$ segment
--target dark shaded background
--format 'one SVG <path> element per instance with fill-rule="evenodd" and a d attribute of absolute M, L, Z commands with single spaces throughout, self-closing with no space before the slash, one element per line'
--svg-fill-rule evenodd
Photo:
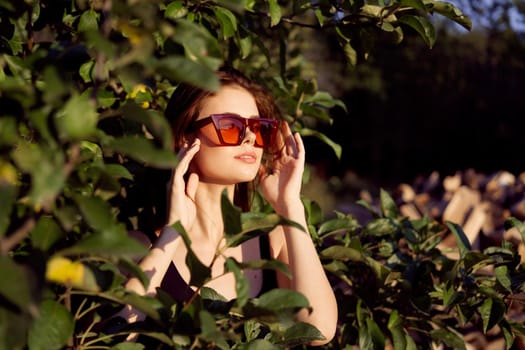
<path fill-rule="evenodd" d="M 436 45 L 430 50 L 414 33 L 407 29 L 402 47 L 381 43 L 367 61 L 352 69 L 344 63 L 344 58 L 334 55 L 336 42 L 328 35 L 322 47 L 314 48 L 322 87 L 343 100 L 348 107 L 347 113 L 341 109 L 333 109 L 334 122 L 333 126 L 319 126 L 322 130 L 343 147 L 342 159 L 338 160 L 327 146 L 310 138 L 307 142 L 309 161 L 317 166 L 321 175 L 327 178 L 335 176 L 343 177 L 349 170 L 377 186 L 392 187 L 401 182 L 410 182 L 418 175 L 425 176 L 436 170 L 443 175 L 470 168 L 486 173 L 504 170 L 517 174 L 525 170 L 525 99 L 525 40 L 520 28 L 509 22 L 483 17 L 483 26 L 474 16 L 474 29 L 470 32 L 443 25 L 438 33 Z"/>

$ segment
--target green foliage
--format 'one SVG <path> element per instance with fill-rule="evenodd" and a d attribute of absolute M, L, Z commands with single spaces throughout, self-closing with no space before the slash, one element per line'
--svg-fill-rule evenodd
<path fill-rule="evenodd" d="M 149 282 L 135 262 L 148 252 L 126 233 L 133 230 L 153 231 L 154 204 L 141 186 L 148 169 L 170 169 L 178 162 L 171 150 L 171 133 L 162 111 L 178 82 L 188 82 L 214 91 L 219 85 L 213 72 L 224 63 L 235 66 L 265 83 L 279 98 L 286 117 L 302 135 L 318 137 L 340 155 L 341 148 L 316 129 L 320 123 L 330 123 L 329 109 L 344 104 L 319 90 L 302 53 L 301 30 L 334 30 L 351 65 L 368 56 L 376 39 L 383 36 L 399 43 L 407 26 L 417 31 L 430 48 L 437 39 L 429 15 L 437 13 L 470 28 L 470 22 L 455 6 L 439 1 L 155 1 L 58 1 L 0 0 L 0 105 L 0 273 L 4 279 L 0 287 L 0 348 L 17 349 L 107 348 L 140 350 L 146 346 L 162 347 L 277 348 L 295 346 L 321 337 L 310 325 L 293 322 L 296 310 L 308 306 L 308 300 L 298 293 L 277 288 L 255 299 L 248 298 L 242 269 L 266 267 L 288 273 L 286 267 L 275 261 L 260 261 L 243 264 L 229 258 L 225 268 L 236 276 L 238 299 L 229 301 L 202 286 L 209 278 L 209 268 L 190 253 L 187 260 L 197 291 L 190 302 L 182 306 L 160 291 L 155 298 L 139 296 L 121 288 L 130 275 Z M 428 345 L 433 341 L 457 345 L 462 324 L 480 319 L 484 332 L 499 324 L 509 341 L 524 330 L 505 318 L 507 296 L 523 288 L 523 270 L 510 246 L 475 254 L 466 245 L 458 261 L 448 259 L 435 250 L 437 234 L 446 228 L 430 221 L 412 222 L 400 217 L 394 203 L 385 191 L 377 218 L 363 227 L 346 215 L 324 222 L 317 205 L 306 200 L 310 231 L 333 278 L 341 310 L 340 335 L 333 343 L 380 347 L 391 341 L 397 349 Z M 228 246 L 235 246 L 280 224 L 295 225 L 271 213 L 241 213 L 227 201 L 223 202 Z M 96 326 L 127 303 L 144 312 L 151 321 L 127 326 L 109 335 Z M 494 276 L 477 275 L 478 268 L 495 265 Z M 135 344 L 124 340 L 130 330 L 141 335 Z M 454 227 L 455 234 L 461 237 L 461 228 Z M 191 252 L 191 240 L 184 239 Z"/>
<path fill-rule="evenodd" d="M 340 281 L 335 283 L 341 319 L 340 345 L 349 344 L 358 344 L 363 348 L 383 349 L 386 342 L 392 344 L 395 349 L 431 349 L 433 343 L 443 343 L 455 349 L 466 349 L 461 332 L 467 325 L 485 333 L 498 325 L 509 349 L 517 336 L 524 336 L 523 327 L 506 317 L 514 295 L 521 292 L 525 286 L 525 267 L 514 247 L 505 241 L 501 247 L 490 247 L 481 252 L 473 251 L 461 228 L 453 223 L 442 224 L 427 218 L 412 220 L 399 215 L 392 198 L 382 190 L 379 210 L 369 207 L 375 218 L 362 227 L 352 216 L 339 213 L 338 217 L 323 223 L 317 232 L 326 248 L 319 251 L 325 262 L 325 267 Z M 443 236 L 448 233 L 453 234 L 457 242 L 457 257 L 452 257 L 436 248 Z M 524 228 L 522 222 L 512 218 L 507 221 L 508 227 Z"/>

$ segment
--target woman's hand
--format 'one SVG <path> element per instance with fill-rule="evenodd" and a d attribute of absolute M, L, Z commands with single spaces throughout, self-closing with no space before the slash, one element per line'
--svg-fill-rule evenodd
<path fill-rule="evenodd" d="M 263 168 L 261 170 L 261 190 L 263 195 L 279 215 L 284 215 L 288 206 L 300 203 L 300 194 L 302 182 L 302 177 L 304 169 L 305 155 L 304 145 L 300 136 L 298 133 L 292 134 L 288 123 L 284 123 L 283 132 L 284 144 L 281 148 L 280 153 L 274 157 L 272 173 Z"/>
<path fill-rule="evenodd" d="M 167 226 L 171 225 L 179 221 L 186 230 L 189 230 L 195 221 L 196 215 L 195 195 L 199 182 L 199 178 L 197 174 L 191 173 L 188 177 L 186 182 L 184 177 L 188 170 L 191 161 L 200 148 L 200 141 L 197 137 L 191 145 L 185 144 L 178 153 L 179 162 L 172 174 L 169 196 Z"/>

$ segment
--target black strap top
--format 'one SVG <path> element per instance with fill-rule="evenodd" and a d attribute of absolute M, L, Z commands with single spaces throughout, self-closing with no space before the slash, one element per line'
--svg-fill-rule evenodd
<path fill-rule="evenodd" d="M 173 297 L 177 301 L 184 302 L 190 299 L 195 292 L 184 280 L 177 269 L 173 262 L 171 262 L 161 284 L 161 288 Z M 268 291 L 277 287 L 277 280 L 275 270 L 269 269 L 263 269 L 263 283 L 260 292 L 257 294 L 260 295 Z M 259 235 L 260 255 L 261 258 L 267 260 L 271 259 L 268 236 L 265 234 Z"/>

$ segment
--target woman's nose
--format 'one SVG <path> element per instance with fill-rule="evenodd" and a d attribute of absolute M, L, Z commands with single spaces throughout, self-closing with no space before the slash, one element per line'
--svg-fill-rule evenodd
<path fill-rule="evenodd" d="M 248 143 L 252 145 L 254 145 L 256 140 L 256 136 L 254 132 L 252 132 L 250 128 L 247 126 L 245 130 L 244 138 L 243 139 L 243 143 Z"/>

